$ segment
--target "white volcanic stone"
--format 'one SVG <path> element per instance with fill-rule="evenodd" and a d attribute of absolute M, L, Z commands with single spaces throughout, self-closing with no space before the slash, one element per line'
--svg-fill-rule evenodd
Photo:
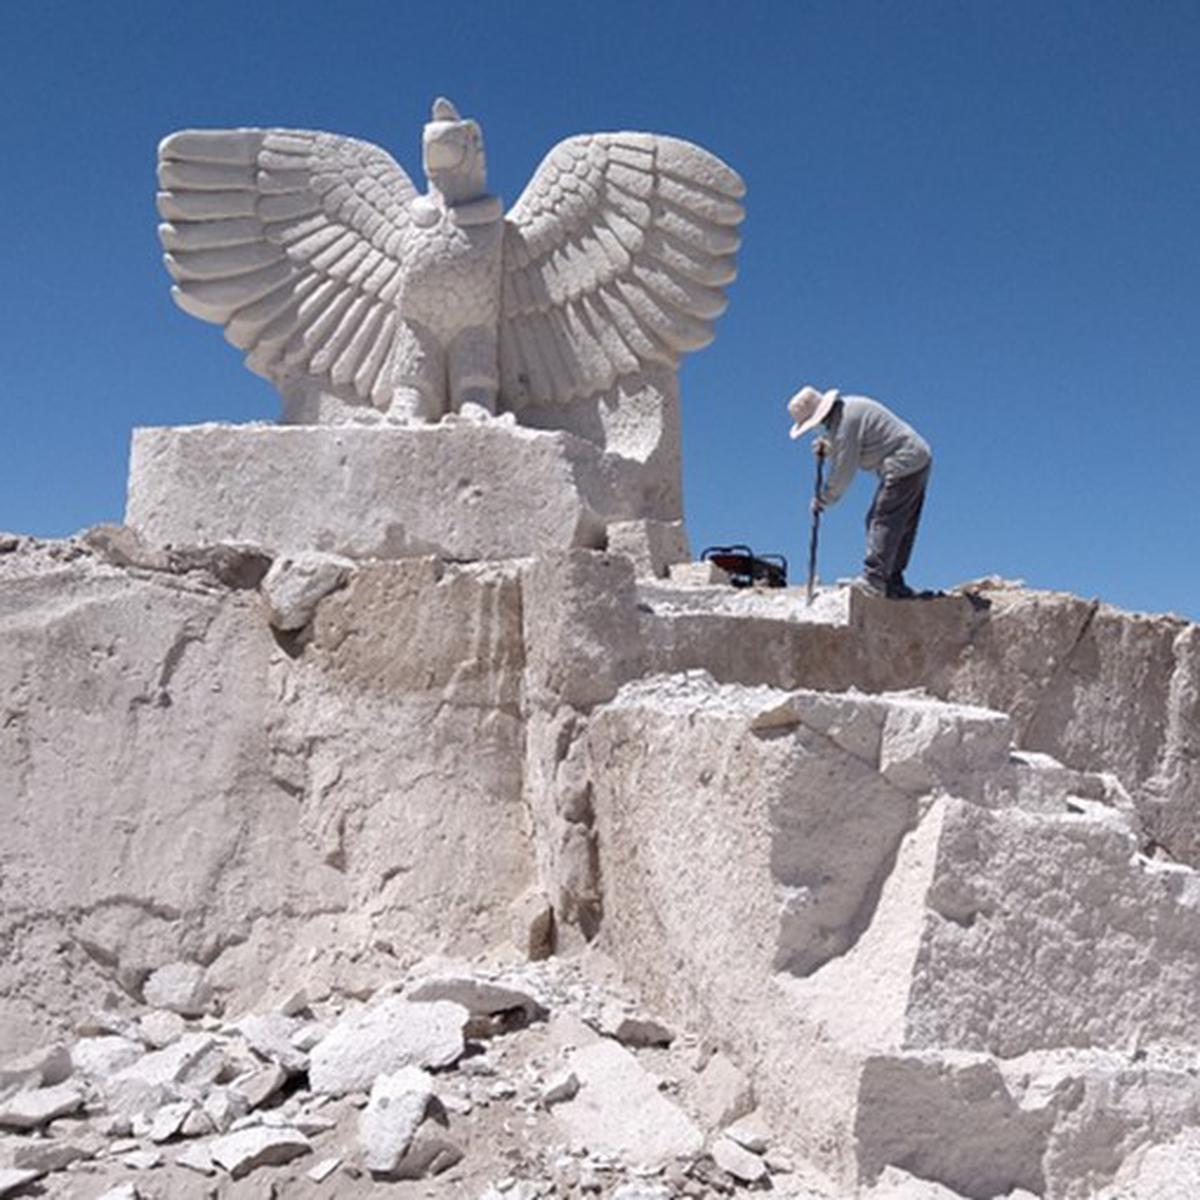
<path fill-rule="evenodd" d="M 427 1073 L 417 1067 L 409 1067 L 393 1073 L 379 1075 L 372 1086 L 367 1106 L 361 1111 L 358 1121 L 358 1141 L 362 1163 L 368 1170 L 378 1173 L 389 1173 L 395 1170 L 407 1151 L 424 1117 L 433 1092 L 433 1080 Z"/>
<path fill-rule="evenodd" d="M 564 1070 L 557 1073 L 545 1082 L 540 1093 L 541 1102 L 548 1107 L 572 1099 L 578 1092 L 581 1086 L 579 1078 L 573 1070 Z"/>
<path fill-rule="evenodd" d="M 690 563 L 690 551 L 687 532 L 682 521 L 643 520 L 611 522 L 608 527 L 606 548 L 611 553 L 625 555 L 633 560 L 635 572 L 639 577 L 666 578 L 678 565 Z"/>
<path fill-rule="evenodd" d="M 422 978 L 406 989 L 405 998 L 414 1001 L 446 1000 L 460 1004 L 473 1016 L 487 1016 L 519 1008 L 529 1021 L 545 1015 L 545 1010 L 534 996 L 511 985 L 464 974 L 440 973 Z"/>
<path fill-rule="evenodd" d="M 149 542 L 174 546 L 244 541 L 290 557 L 312 551 L 355 559 L 408 557 L 434 553 L 458 560 L 514 558 L 561 548 L 602 545 L 606 521 L 634 516 L 635 497 L 594 446 L 568 434 L 518 429 L 493 422 L 487 425 L 347 428 L 206 425 L 134 430 L 126 521 Z"/>
<path fill-rule="evenodd" d="M 657 1046 L 666 1047 L 674 1040 L 674 1033 L 663 1023 L 646 1015 L 627 1012 L 620 1005 L 608 1004 L 602 1011 L 598 1027 L 600 1032 L 626 1045 L 642 1047 Z"/>
<path fill-rule="evenodd" d="M 281 1165 L 310 1152 L 312 1148 L 308 1138 L 295 1129 L 256 1126 L 228 1134 L 214 1140 L 209 1147 L 213 1162 L 237 1179 L 260 1167 Z"/>
<path fill-rule="evenodd" d="M 212 990 L 206 978 L 204 968 L 194 963 L 180 961 L 164 965 L 153 972 L 144 985 L 143 994 L 147 1004 L 174 1012 L 186 1017 L 200 1016 L 205 1012 L 212 996 Z"/>
<path fill-rule="evenodd" d="M 241 1097 L 249 1111 L 261 1107 L 276 1095 L 286 1084 L 289 1072 L 280 1064 L 271 1062 L 232 1082 L 229 1086 L 229 1091 Z"/>
<path fill-rule="evenodd" d="M 45 1125 L 56 1118 L 76 1111 L 83 1106 L 84 1098 L 83 1092 L 76 1084 L 69 1082 L 47 1087 L 26 1089 L 17 1092 L 0 1102 L 0 1127 L 24 1130 L 31 1130 Z"/>
<path fill-rule="evenodd" d="M 748 1184 L 754 1184 L 765 1178 L 768 1172 L 766 1164 L 761 1156 L 748 1150 L 730 1137 L 723 1135 L 714 1140 L 711 1151 L 713 1159 L 721 1169 L 739 1181 Z"/>
<path fill-rule="evenodd" d="M 308 624 L 321 600 L 342 584 L 353 563 L 348 559 L 310 551 L 281 556 L 275 560 L 260 586 L 269 611 L 269 619 L 272 626 L 283 631 L 295 631 Z"/>
<path fill-rule="evenodd" d="M 162 1049 L 178 1040 L 187 1030 L 186 1022 L 179 1014 L 168 1010 L 157 1010 L 141 1016 L 137 1024 L 138 1036 L 149 1046 L 154 1049 Z"/>
<path fill-rule="evenodd" d="M 630 1165 L 652 1167 L 665 1165 L 677 1156 L 697 1153 L 703 1143 L 703 1136 L 691 1119 L 659 1090 L 657 1082 L 628 1050 L 611 1041 L 603 1040 L 576 1050 L 568 1061 L 581 1083 L 576 1096 L 553 1107 L 553 1114 L 569 1138 L 577 1138 L 594 1152 L 616 1156 Z"/>
<path fill-rule="evenodd" d="M 407 1151 L 389 1177 L 399 1180 L 424 1178 L 438 1175 L 457 1164 L 463 1157 L 463 1149 L 455 1142 L 444 1134 L 439 1126 L 431 1122 L 425 1122 L 418 1128 Z"/>
<path fill-rule="evenodd" d="M 158 1143 L 167 1141 L 181 1131 L 188 1117 L 194 1111 L 194 1101 L 188 1100 L 165 1105 L 153 1114 L 146 1136 L 153 1142 Z"/>
<path fill-rule="evenodd" d="M 433 1068 L 446 1066 L 458 1060 L 464 1049 L 463 1031 L 470 1016 L 466 1008 L 448 1001 L 417 1003 L 393 996 L 344 1017 L 314 1049 L 310 1058 L 309 1083 L 314 1092 L 338 1095 L 369 1089 L 377 1076 L 409 1066 Z"/>
<path fill-rule="evenodd" d="M 38 916 L 13 925 L 13 951 L 0 957 L 0 1061 L 48 1040 L 101 1005 L 116 973 L 136 990 L 151 966 L 179 958 L 203 961 L 229 1012 L 259 1011 L 259 1000 L 296 987 L 373 991 L 396 965 L 387 941 L 416 958 L 436 950 L 467 959 L 509 937 L 509 903 L 533 882 L 534 864 L 522 791 L 522 603 L 519 565 L 452 566 L 429 559 L 360 567 L 346 586 L 321 602 L 303 656 L 293 660 L 277 645 L 256 593 L 180 574 L 111 568 L 86 555 L 58 559 L 71 542 L 0 558 L 0 693 L 17 696 L 26 736 L 0 746 L 0 786 L 26 816 L 0 839 L 0 905 L 15 903 Z M 106 1032 L 137 1036 L 118 1012 L 96 1014 Z M 67 821 L 49 796 L 69 796 L 77 820 Z M 87 689 L 79 689 L 78 663 L 92 662 Z M 456 804 L 445 804 L 447 771 L 452 769 Z M 479 753 L 446 755 L 446 747 L 469 745 Z"/>
<path fill-rule="evenodd" d="M 722 286 L 733 279 L 744 184 L 734 171 L 708 152 L 676 138 L 632 132 L 574 136 L 550 152 L 509 214 L 486 188 L 481 130 L 440 99 L 423 136 L 429 193 L 418 196 L 406 175 L 380 149 L 336 135 L 294 130 L 183 130 L 159 146 L 160 229 L 176 302 L 194 316 L 226 326 L 226 338 L 247 352 L 247 366 L 274 382 L 284 397 L 284 419 L 295 422 L 434 421 L 448 413 L 479 422 L 504 409 L 504 420 L 575 431 L 641 468 L 642 515 L 679 516 L 678 357 L 711 341 L 711 323 L 726 307 Z M 300 212 L 336 222 L 349 262 L 374 264 L 369 271 L 328 273 L 322 263 L 245 221 L 245 213 L 274 210 L 287 221 Z M 345 186 L 335 195 L 318 182 L 302 183 L 284 166 L 298 153 L 316 181 L 335 177 Z M 655 512 L 665 497 L 673 513 Z"/>
<path fill-rule="evenodd" d="M 28 1184 L 40 1178 L 43 1172 L 37 1170 L 0 1167 L 0 1197 L 9 1195 L 23 1188 Z"/>
<path fill-rule="evenodd" d="M 71 1049 L 71 1061 L 76 1071 L 90 1078 L 103 1080 L 122 1071 L 140 1059 L 146 1053 L 143 1044 L 120 1036 L 86 1037 L 74 1043 Z"/>
<path fill-rule="evenodd" d="M 216 1169 L 209 1146 L 203 1143 L 190 1143 L 174 1157 L 174 1162 L 179 1165 L 203 1175 L 211 1175 L 215 1173 Z"/>
<path fill-rule="evenodd" d="M 724 1053 L 717 1051 L 707 1062 L 697 1083 L 696 1105 L 704 1127 L 709 1130 L 723 1129 L 732 1122 L 750 1112 L 754 1106 L 754 1095 L 752 1083 L 741 1070 Z"/>
<path fill-rule="evenodd" d="M 263 1015 L 253 1015 L 238 1020 L 236 1027 L 250 1048 L 261 1057 L 278 1064 L 292 1074 L 307 1070 L 308 1056 L 293 1045 L 292 1038 L 302 1025 L 301 1020 L 279 1013 L 272 1013 Z"/>
<path fill-rule="evenodd" d="M 95 1153 L 94 1148 L 71 1141 L 52 1139 L 29 1140 L 15 1148 L 11 1157 L 12 1167 L 46 1173 L 62 1170 L 74 1162 L 93 1157 Z"/>
<path fill-rule="evenodd" d="M 71 1054 L 63 1043 L 54 1043 L 8 1061 L 0 1069 L 0 1096 L 12 1090 L 50 1086 L 64 1082 L 72 1073 Z"/>

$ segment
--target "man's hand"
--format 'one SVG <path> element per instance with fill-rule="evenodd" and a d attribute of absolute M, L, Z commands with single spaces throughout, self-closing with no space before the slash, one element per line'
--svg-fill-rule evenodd
<path fill-rule="evenodd" d="M 817 496 L 811 500 L 810 506 L 813 516 L 818 515 L 824 511 L 826 507 L 825 501 L 821 497 Z"/>
<path fill-rule="evenodd" d="M 814 439 L 813 446 L 813 451 L 815 456 L 820 459 L 827 458 L 831 453 L 831 445 L 828 439 L 822 437 Z"/>

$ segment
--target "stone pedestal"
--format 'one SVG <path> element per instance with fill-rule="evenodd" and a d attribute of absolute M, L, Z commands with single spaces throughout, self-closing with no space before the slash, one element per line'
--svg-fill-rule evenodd
<path fill-rule="evenodd" d="M 575 547 L 604 547 L 609 523 L 670 514 L 646 514 L 642 466 L 566 432 L 534 430 L 497 421 L 480 424 L 458 422 L 419 426 L 348 426 L 208 425 L 136 429 L 133 438 L 125 522 L 155 545 L 249 542 L 275 552 L 321 550 L 357 558 L 393 559 L 428 553 L 456 560 L 503 559 Z"/>

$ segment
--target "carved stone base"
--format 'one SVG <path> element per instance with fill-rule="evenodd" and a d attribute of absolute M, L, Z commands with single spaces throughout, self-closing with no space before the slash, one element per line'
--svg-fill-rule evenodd
<path fill-rule="evenodd" d="M 647 512 L 644 464 L 611 454 L 570 433 L 528 429 L 500 420 L 476 424 L 459 420 L 424 426 L 346 426 L 208 425 L 136 429 L 133 435 L 126 522 L 152 543 L 177 545 L 243 541 L 277 552 L 321 550 L 357 558 L 392 559 L 430 553 L 457 560 L 514 558 L 569 547 L 604 547 L 609 523 L 661 515 Z"/>

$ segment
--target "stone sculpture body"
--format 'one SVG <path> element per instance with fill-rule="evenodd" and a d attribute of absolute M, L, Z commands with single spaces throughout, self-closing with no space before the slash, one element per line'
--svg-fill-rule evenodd
<path fill-rule="evenodd" d="M 705 346 L 726 303 L 722 287 L 733 279 L 744 185 L 738 175 L 715 156 L 683 140 L 644 133 L 607 133 L 567 138 L 550 152 L 508 215 L 487 188 L 480 126 L 440 98 L 424 131 L 423 157 L 430 190 L 422 196 L 390 155 L 369 143 L 329 133 L 279 129 L 185 130 L 168 136 L 159 148 L 160 232 L 175 299 L 188 313 L 224 326 L 227 340 L 246 352 L 246 364 L 282 391 L 285 421 L 323 424 L 384 417 L 407 422 L 437 420 L 449 411 L 475 416 L 571 403 L 602 392 L 628 376 L 675 366 L 681 353 Z"/>

